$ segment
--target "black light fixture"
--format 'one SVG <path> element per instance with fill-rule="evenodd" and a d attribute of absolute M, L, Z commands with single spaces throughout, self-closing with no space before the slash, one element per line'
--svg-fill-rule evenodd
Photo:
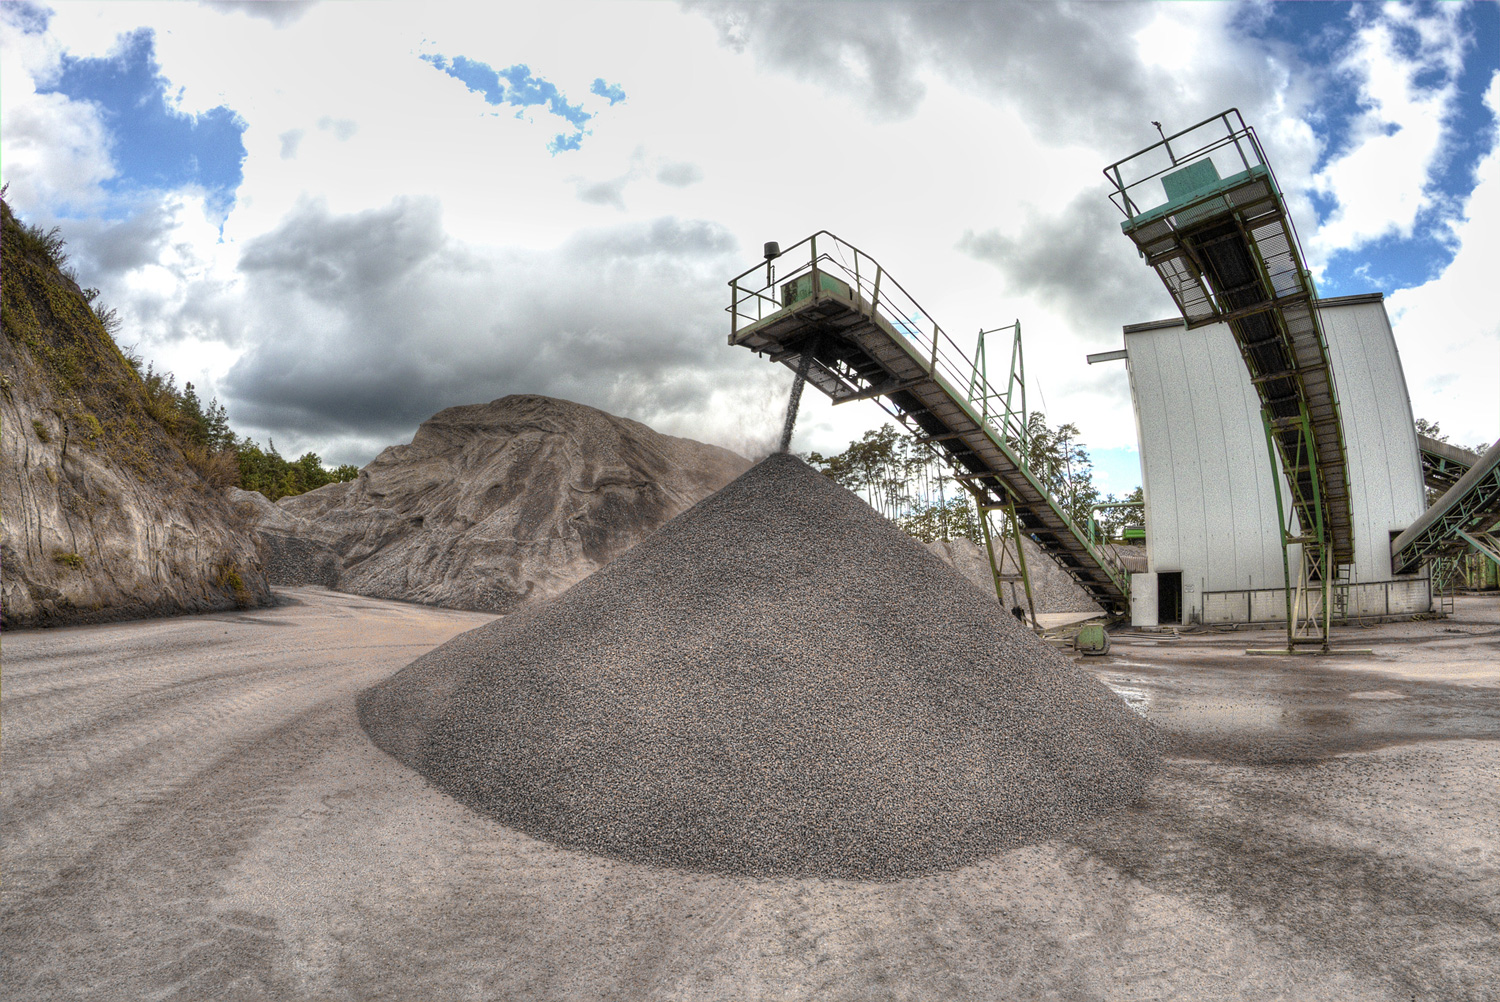
<path fill-rule="evenodd" d="M 763 252 L 766 263 L 766 284 L 768 288 L 774 285 L 774 268 L 771 262 L 781 254 L 779 243 L 775 241 L 764 242 Z"/>

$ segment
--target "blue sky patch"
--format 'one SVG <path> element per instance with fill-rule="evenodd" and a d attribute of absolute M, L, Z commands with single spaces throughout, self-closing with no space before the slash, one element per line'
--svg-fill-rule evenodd
<path fill-rule="evenodd" d="M 1139 451 L 1132 446 L 1109 448 L 1089 448 L 1089 455 L 1094 467 L 1096 484 L 1104 495 L 1112 493 L 1121 498 L 1142 483 Z"/>
<path fill-rule="evenodd" d="M 1452 82 L 1457 92 L 1442 144 L 1427 181 L 1434 204 L 1419 214 L 1411 238 L 1389 235 L 1353 250 L 1336 252 L 1329 260 L 1319 291 L 1329 295 L 1391 290 L 1418 285 L 1440 274 L 1457 252 L 1446 225 L 1457 217 L 1474 186 L 1474 169 L 1488 150 L 1494 121 L 1482 98 L 1494 73 L 1500 70 L 1500 48 L 1493 43 L 1500 34 L 1500 4 L 1468 4 L 1457 14 L 1457 28 L 1468 44 L 1459 74 L 1452 78 L 1437 68 L 1425 68 L 1414 78 L 1417 86 L 1428 90 Z M 1273 40 L 1291 47 L 1307 68 L 1326 67 L 1309 120 L 1324 145 L 1315 173 L 1347 151 L 1352 141 L 1352 129 L 1364 113 L 1357 88 L 1341 67 L 1358 27 L 1382 15 L 1375 4 L 1283 3 L 1248 10 L 1238 26 L 1245 35 Z M 1416 29 L 1392 22 L 1392 37 L 1399 53 L 1412 59 L 1420 52 Z M 1309 192 L 1319 224 L 1329 219 L 1339 206 L 1334 197 Z M 1418 15 L 1431 14 L 1431 4 L 1417 5 Z"/>
<path fill-rule="evenodd" d="M 607 84 L 603 78 L 596 78 L 591 85 L 590 93 L 606 98 L 611 106 L 625 99 L 626 95 L 622 87 L 617 84 Z"/>
<path fill-rule="evenodd" d="M 103 59 L 62 56 L 61 72 L 51 85 L 38 88 L 42 93 L 60 93 L 71 99 L 96 104 L 110 136 L 112 162 L 119 173 L 104 184 L 110 194 L 127 198 L 148 190 L 173 190 L 193 184 L 204 188 L 217 211 L 228 213 L 242 180 L 242 164 L 246 154 L 242 139 L 245 123 L 234 111 L 222 105 L 197 116 L 173 110 L 167 99 L 167 84 L 156 61 L 153 30 L 144 27 L 123 38 L 119 51 Z"/>
<path fill-rule="evenodd" d="M 570 103 L 555 84 L 532 73 L 527 64 L 517 64 L 499 71 L 485 63 L 458 55 L 451 59 L 439 54 L 423 54 L 420 58 L 465 84 L 470 91 L 481 95 L 487 104 L 498 106 L 505 105 L 519 108 L 517 116 L 521 118 L 526 108 L 544 106 L 548 112 L 563 119 L 574 127 L 574 132 L 557 135 L 546 147 L 554 154 L 562 151 L 578 149 L 587 132 L 583 127 L 594 116 L 579 105 Z M 624 98 L 624 91 L 614 86 L 620 100 Z M 603 86 L 602 78 L 595 81 L 595 87 Z"/>
<path fill-rule="evenodd" d="M 547 147 L 548 151 L 554 155 L 560 152 L 580 149 L 585 132 L 580 130 L 571 134 L 559 134 L 549 142 Z"/>
<path fill-rule="evenodd" d="M 5 18 L 17 26 L 23 32 L 29 34 L 42 34 L 48 29 L 52 15 L 52 10 L 24 1 L 17 3 L 4 4 Z"/>

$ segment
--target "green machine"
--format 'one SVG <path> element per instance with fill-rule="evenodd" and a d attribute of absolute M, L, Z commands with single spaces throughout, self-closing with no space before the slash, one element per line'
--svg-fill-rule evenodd
<path fill-rule="evenodd" d="M 1074 639 L 1074 650 L 1086 656 L 1100 656 L 1108 653 L 1110 644 L 1108 634 L 1103 625 L 1090 623 L 1084 625 Z"/>

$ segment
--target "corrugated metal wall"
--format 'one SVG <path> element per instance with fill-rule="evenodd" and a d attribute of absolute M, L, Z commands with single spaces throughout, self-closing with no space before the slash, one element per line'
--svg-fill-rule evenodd
<path fill-rule="evenodd" d="M 1184 620 L 1204 617 L 1202 593 L 1282 587 L 1282 557 L 1277 530 L 1273 473 L 1255 393 L 1228 326 L 1214 325 L 1187 333 L 1179 321 L 1127 326 L 1125 338 L 1142 469 L 1150 573 L 1182 572 Z M 1404 377 L 1382 300 L 1376 295 L 1326 301 L 1321 311 L 1342 409 L 1348 451 L 1356 545 L 1355 582 L 1390 580 L 1390 530 L 1404 528 L 1424 509 L 1421 468 Z M 1283 597 L 1260 596 L 1235 602 L 1213 601 L 1210 618 L 1219 619 L 1225 609 L 1282 606 Z"/>
<path fill-rule="evenodd" d="M 1405 529 L 1426 509 L 1420 458 L 1411 405 L 1393 334 L 1382 300 L 1373 297 L 1350 297 L 1320 311 L 1338 389 L 1349 460 L 1351 503 L 1355 518 L 1355 569 L 1358 581 L 1377 581 L 1393 579 L 1390 556 L 1391 532 Z"/>

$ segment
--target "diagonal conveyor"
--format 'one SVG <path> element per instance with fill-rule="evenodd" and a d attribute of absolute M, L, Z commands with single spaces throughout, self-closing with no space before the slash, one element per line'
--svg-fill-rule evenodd
<path fill-rule="evenodd" d="M 1121 616 L 1128 610 L 1128 573 L 1108 551 L 1093 544 L 1030 472 L 1007 435 L 1004 416 L 989 410 L 989 402 L 999 396 L 985 386 L 978 394 L 961 391 L 976 378 L 974 365 L 874 259 L 823 230 L 786 251 L 778 260 L 785 272 L 775 279 L 768 265 L 755 268 L 733 280 L 731 345 L 741 345 L 797 370 L 804 356 L 812 356 L 806 379 L 837 403 L 877 397 L 910 430 L 942 450 L 959 477 L 984 505 L 1001 507 L 1014 501 L 1022 529 L 1104 609 Z"/>
<path fill-rule="evenodd" d="M 1335 565 L 1353 562 L 1353 536 L 1343 430 L 1327 346 L 1313 305 L 1315 296 L 1281 192 L 1252 131 L 1233 110 L 1172 136 L 1105 170 L 1116 189 L 1113 200 L 1127 217 L 1122 228 L 1163 281 L 1191 329 L 1213 323 L 1227 323 L 1241 351 L 1286 476 L 1301 535 L 1293 540 L 1314 551 L 1314 564 L 1322 564 L 1325 549 Z"/>
<path fill-rule="evenodd" d="M 1500 440 L 1474 462 L 1468 471 L 1421 516 L 1391 543 L 1393 568 L 1397 574 L 1414 572 L 1423 560 L 1440 554 L 1466 550 L 1470 545 L 1485 553 L 1484 537 L 1500 523 Z"/>
<path fill-rule="evenodd" d="M 1474 465 L 1480 458 L 1477 453 L 1419 434 L 1418 441 L 1421 458 L 1424 484 L 1429 488 L 1445 492 L 1453 487 Z"/>

